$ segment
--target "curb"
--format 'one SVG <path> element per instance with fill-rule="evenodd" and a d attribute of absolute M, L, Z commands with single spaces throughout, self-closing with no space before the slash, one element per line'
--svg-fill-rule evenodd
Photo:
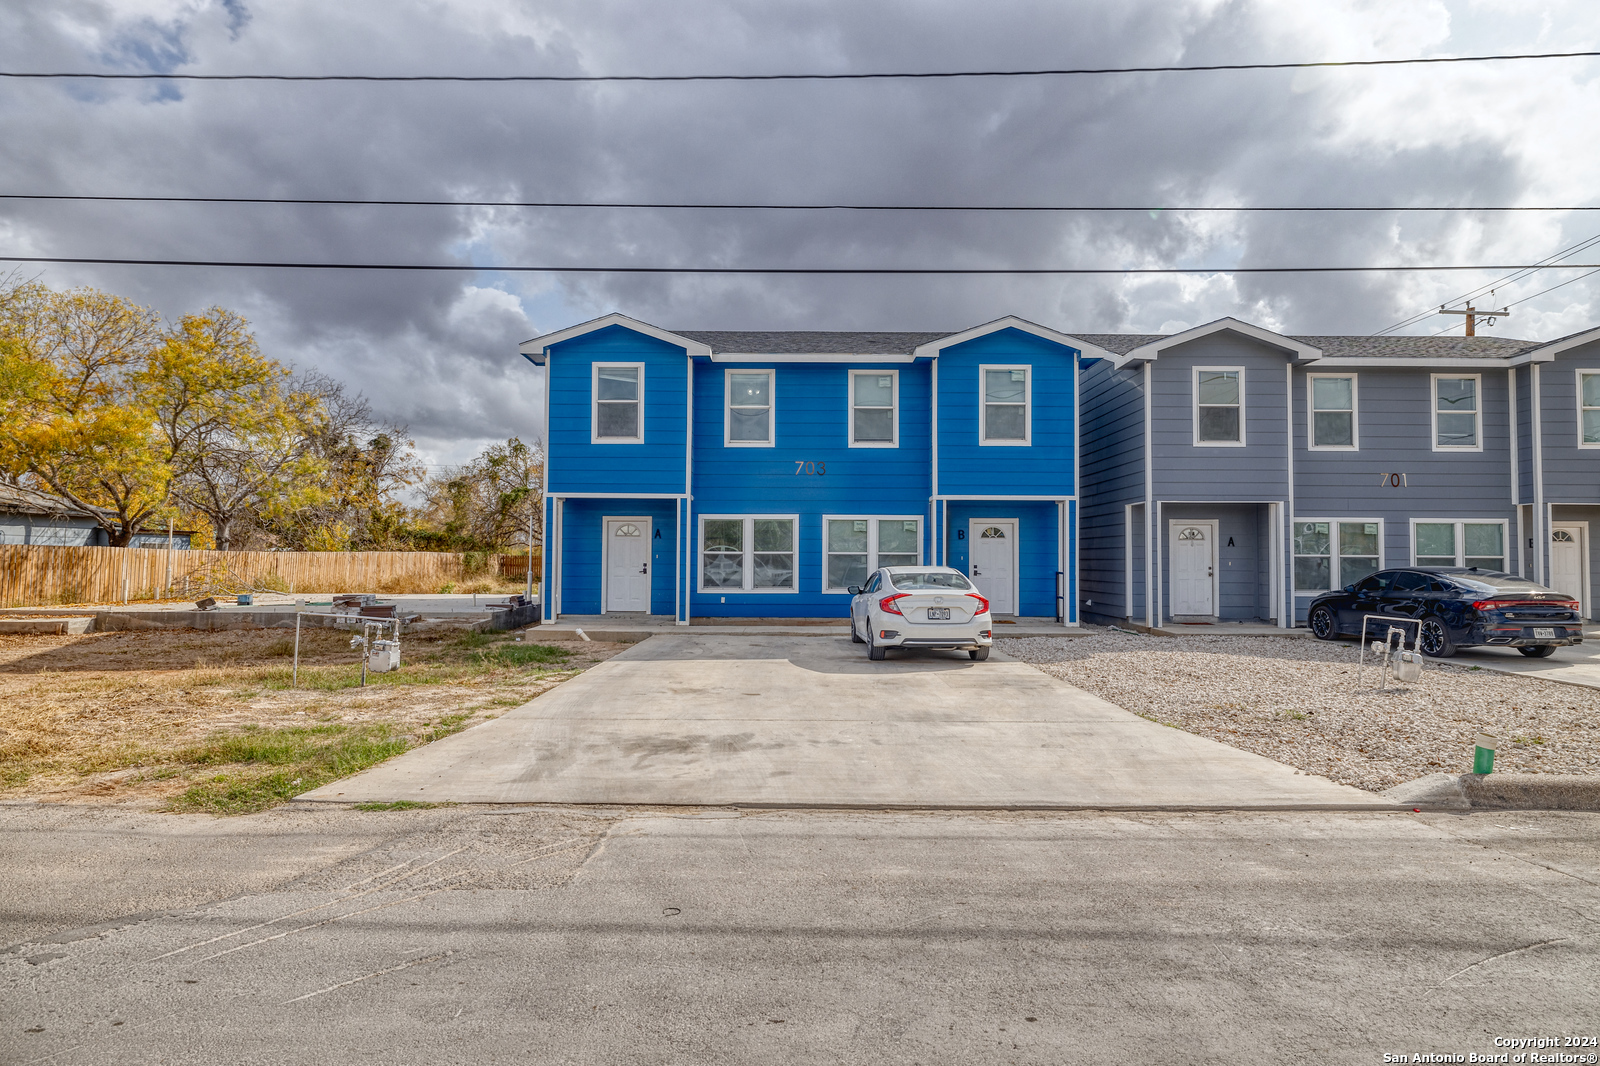
<path fill-rule="evenodd" d="M 1600 811 L 1600 776 L 1541 774 L 1462 774 L 1436 773 L 1386 790 L 1381 794 L 1399 804 L 1431 810 L 1543 810 Z"/>

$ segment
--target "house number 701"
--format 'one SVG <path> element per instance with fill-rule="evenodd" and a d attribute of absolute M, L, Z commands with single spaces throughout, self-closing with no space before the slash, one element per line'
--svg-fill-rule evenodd
<path fill-rule="evenodd" d="M 824 476 L 826 472 L 825 462 L 803 461 L 796 461 L 795 475 L 807 475 Z"/>
<path fill-rule="evenodd" d="M 1407 487 L 1407 477 L 1405 473 L 1380 473 L 1380 486 L 1385 485 L 1396 488 Z"/>

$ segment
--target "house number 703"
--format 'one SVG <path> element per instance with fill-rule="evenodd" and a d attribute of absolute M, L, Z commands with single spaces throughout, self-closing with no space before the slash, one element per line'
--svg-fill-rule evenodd
<path fill-rule="evenodd" d="M 803 461 L 796 461 L 795 475 L 807 475 L 824 476 L 826 472 L 825 462 Z"/>

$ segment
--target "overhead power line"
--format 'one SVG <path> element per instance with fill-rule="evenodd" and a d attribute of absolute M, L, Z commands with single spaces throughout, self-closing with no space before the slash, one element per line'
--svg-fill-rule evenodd
<path fill-rule="evenodd" d="M 290 262 L 272 261 L 151 259 L 135 258 L 23 256 L 0 256 L 0 262 L 80 265 L 178 266 L 192 267 L 370 271 L 411 271 L 614 274 L 753 275 L 1163 275 L 1464 272 L 1468 271 L 1516 271 L 1536 269 L 1538 265 L 1528 266 L 1495 264 L 1449 265 L 1136 268 L 1021 268 L 767 267 L 602 266 L 561 265 L 484 265 L 462 264 Z M 1600 264 L 1563 264 L 1567 267 L 1600 269 Z"/>
<path fill-rule="evenodd" d="M 1582 269 L 1579 265 L 1560 262 L 1600 242 L 1600 233 L 1553 253 L 1532 266 L 1509 269 L 1511 273 L 1484 284 L 1446 303 L 1460 303 L 1477 298 L 1502 286 L 1523 280 L 1539 270 L 1552 268 L 1565 269 Z M 1389 334 L 1440 314 L 1440 310 L 1431 307 L 1373 334 L 1379 336 Z M 1572 281 L 1581 280 L 1575 277 Z"/>
<path fill-rule="evenodd" d="M 1387 206 L 1365 205 L 1262 206 L 1180 206 L 872 204 L 828 203 L 700 203 L 611 201 L 607 202 L 546 200 L 536 201 L 259 197 L 18 193 L 0 193 L 0 200 L 33 200 L 48 201 L 342 206 L 462 207 L 552 209 L 556 208 L 754 211 L 1013 212 L 1099 213 L 1223 213 L 1522 212 L 1577 212 L 1600 211 L 1600 205 L 1570 206 L 1530 205 L 1475 205 Z"/>
<path fill-rule="evenodd" d="M 1600 57 L 1600 51 L 1571 51 L 1527 54 L 1502 54 L 1358 60 L 1137 66 L 1123 67 L 834 73 L 557 75 L 551 74 L 484 75 L 236 74 L 0 71 L 0 77 L 22 79 L 165 80 L 198 81 L 542 83 L 778 81 L 914 80 L 1235 71 L 1405 66 Z"/>

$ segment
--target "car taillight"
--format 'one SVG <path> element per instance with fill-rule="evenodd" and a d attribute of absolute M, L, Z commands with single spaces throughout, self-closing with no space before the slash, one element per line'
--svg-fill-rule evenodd
<path fill-rule="evenodd" d="M 895 601 L 906 597 L 910 594 L 896 594 L 881 599 L 879 604 L 880 608 L 887 612 L 903 616 L 903 613 L 897 605 Z"/>
<path fill-rule="evenodd" d="M 1575 611 L 1580 609 L 1580 605 L 1577 601 L 1567 600 L 1482 600 L 1471 603 L 1473 608 L 1480 611 L 1484 610 L 1503 609 L 1517 607 L 1554 607 Z"/>
<path fill-rule="evenodd" d="M 989 601 L 980 595 L 970 592 L 967 596 L 976 600 L 978 604 L 975 614 L 987 613 L 990 609 Z"/>

